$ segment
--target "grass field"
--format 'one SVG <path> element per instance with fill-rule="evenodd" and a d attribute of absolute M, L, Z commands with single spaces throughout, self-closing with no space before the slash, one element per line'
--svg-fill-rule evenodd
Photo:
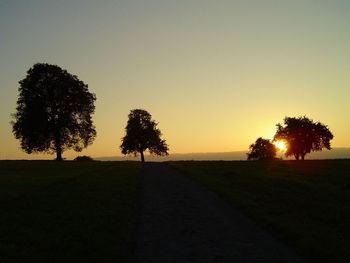
<path fill-rule="evenodd" d="M 139 189 L 141 165 L 135 162 L 64 162 L 60 163 L 49 161 L 0 161 L 0 262 L 131 262 L 135 240 L 134 231 L 136 226 L 137 200 Z M 350 160 L 296 162 L 292 161 L 256 162 L 235 161 L 231 162 L 169 162 L 177 169 L 194 180 L 214 191 L 247 214 L 260 225 L 288 243 L 311 262 L 350 262 Z"/>
<path fill-rule="evenodd" d="M 133 162 L 64 162 L 60 163 L 49 161 L 0 161 L 0 168 L 0 262 L 129 262 L 131 257 L 134 239 L 133 235 L 135 223 L 136 204 L 140 171 L 140 164 Z"/>
<path fill-rule="evenodd" d="M 229 162 L 171 162 L 171 164 L 183 173 L 215 192 L 248 215 L 252 217 L 258 224 L 275 233 L 276 236 L 285 241 L 299 253 L 308 259 L 308 262 L 330 262 L 335 263 L 350 262 L 350 160 L 325 160 L 321 161 L 310 161 L 298 162 L 294 161 L 254 162 L 237 161 Z"/>

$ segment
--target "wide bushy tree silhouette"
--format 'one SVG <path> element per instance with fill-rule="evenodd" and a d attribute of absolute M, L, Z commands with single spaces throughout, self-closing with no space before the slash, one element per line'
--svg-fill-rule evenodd
<path fill-rule="evenodd" d="M 284 125 L 277 124 L 277 131 L 274 137 L 274 140 L 284 140 L 289 144 L 285 153 L 286 156 L 294 156 L 296 160 L 302 159 L 303 160 L 305 159 L 305 155 L 313 151 L 320 151 L 324 148 L 330 150 L 331 148 L 330 142 L 334 137 L 328 127 L 320 122 L 315 122 L 305 116 L 300 117 L 286 117 L 284 120 Z"/>
<path fill-rule="evenodd" d="M 250 150 L 247 154 L 247 159 L 250 160 L 271 160 L 275 159 L 276 154 L 277 150 L 274 144 L 269 141 L 271 140 L 265 139 L 261 138 L 258 138 L 254 144 L 251 144 L 249 148 Z"/>
<path fill-rule="evenodd" d="M 41 63 L 37 63 L 27 71 L 27 76 L 19 82 L 19 97 L 17 103 L 17 112 L 13 115 L 14 119 L 12 123 L 14 136 L 20 140 L 22 149 L 29 154 L 35 152 L 47 152 L 51 153 L 56 152 L 56 160 L 62 160 L 62 153 L 66 150 L 71 148 L 77 151 L 80 151 L 92 143 L 96 135 L 95 128 L 92 121 L 92 115 L 95 109 L 94 102 L 96 98 L 94 94 L 89 92 L 86 84 L 73 75 L 55 65 Z"/>
<path fill-rule="evenodd" d="M 127 125 L 125 129 L 126 135 L 122 139 L 122 143 L 120 147 L 123 154 L 133 154 L 135 155 L 140 154 L 142 163 L 145 161 L 144 157 L 144 153 L 147 149 L 151 154 L 160 155 L 158 156 L 168 155 L 168 146 L 166 143 L 166 141 L 161 139 L 161 131 L 157 128 L 157 124 L 152 118 L 151 114 L 145 110 L 141 109 L 133 109 L 128 116 L 128 120 Z"/>

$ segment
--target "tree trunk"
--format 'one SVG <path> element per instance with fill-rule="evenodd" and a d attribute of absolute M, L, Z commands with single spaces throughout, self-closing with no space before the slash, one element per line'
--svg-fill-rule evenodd
<path fill-rule="evenodd" d="M 62 157 L 62 150 L 60 145 L 58 146 L 56 146 L 56 161 L 62 161 L 63 160 Z"/>
<path fill-rule="evenodd" d="M 144 153 L 142 149 L 140 152 L 141 158 L 141 162 L 144 163 L 145 162 Z"/>
<path fill-rule="evenodd" d="M 60 137 L 60 134 L 57 130 L 55 133 L 55 140 L 56 156 L 56 161 L 61 161 L 63 160 L 62 155 L 62 149 Z"/>
<path fill-rule="evenodd" d="M 294 154 L 295 159 L 298 161 L 299 159 L 299 154 Z"/>
<path fill-rule="evenodd" d="M 304 162 L 305 156 L 307 154 L 302 154 L 301 157 L 301 158 Z"/>

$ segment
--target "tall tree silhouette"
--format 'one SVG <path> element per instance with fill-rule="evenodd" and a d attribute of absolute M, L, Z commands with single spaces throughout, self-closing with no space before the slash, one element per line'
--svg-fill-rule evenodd
<path fill-rule="evenodd" d="M 142 163 L 145 161 L 144 156 L 144 151 L 148 150 L 152 154 L 158 155 L 160 156 L 164 155 L 168 155 L 168 146 L 166 143 L 166 141 L 161 139 L 161 131 L 157 128 L 157 124 L 152 118 L 151 114 L 145 110 L 141 109 L 135 109 L 130 111 L 126 128 L 125 129 L 126 135 L 122 139 L 122 143 L 120 147 L 123 154 L 133 154 L 135 155 L 140 154 Z"/>
<path fill-rule="evenodd" d="M 95 108 L 94 103 L 96 99 L 95 94 L 89 92 L 86 84 L 78 79 L 78 77 L 70 74 L 65 70 L 57 66 L 44 63 L 37 63 L 27 71 L 27 76 L 19 82 L 19 97 L 17 101 L 17 112 L 13 114 L 14 120 L 12 123 L 14 136 L 20 140 L 22 149 L 29 154 L 35 152 L 46 152 L 51 153 L 56 152 L 56 160 L 62 161 L 62 153 L 66 150 L 71 148 L 77 151 L 80 151 L 92 143 L 96 135 L 96 131 L 91 118 Z"/>
<path fill-rule="evenodd" d="M 310 119 L 305 116 L 296 118 L 294 117 L 286 117 L 284 120 L 284 126 L 280 124 L 277 124 L 277 131 L 274 137 L 274 140 L 284 140 L 289 144 L 285 153 L 286 156 L 294 156 L 296 160 L 302 159 L 303 160 L 305 159 L 305 155 L 313 151 L 320 151 L 324 148 L 330 150 L 331 148 L 330 142 L 334 137 L 326 125 L 325 125 L 320 122 L 314 122 Z"/>
<path fill-rule="evenodd" d="M 260 137 L 260 138 L 257 139 L 255 143 L 250 145 L 250 150 L 247 154 L 247 159 L 250 160 L 272 160 L 275 158 L 277 150 L 274 144 L 271 143 L 269 139 L 264 139 Z"/>

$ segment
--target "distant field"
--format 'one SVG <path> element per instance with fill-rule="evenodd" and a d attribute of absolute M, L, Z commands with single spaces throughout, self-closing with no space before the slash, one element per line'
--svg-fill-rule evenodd
<path fill-rule="evenodd" d="M 247 159 L 246 151 L 234 151 L 230 152 L 224 152 L 190 153 L 183 153 L 185 154 L 177 153 L 170 153 L 169 155 L 160 157 L 158 156 L 152 156 L 146 155 L 145 157 L 147 161 L 157 161 L 155 162 L 164 161 L 183 161 L 181 160 L 191 161 L 195 160 L 198 161 L 222 161 L 243 160 Z M 332 150 L 327 150 L 309 153 L 306 157 L 308 159 L 315 159 L 319 160 L 330 159 L 350 159 L 350 148 L 332 148 Z M 134 160 L 139 161 L 139 157 L 135 157 L 131 155 L 132 156 L 121 156 L 99 157 L 95 159 L 105 161 L 119 161 Z M 280 152 L 277 157 L 282 157 Z M 290 161 L 295 158 L 290 157 Z M 282 158 L 285 159 L 285 157 Z"/>
<path fill-rule="evenodd" d="M 141 166 L 134 162 L 66 162 L 60 163 L 49 161 L 0 161 L 0 262 L 129 262 L 131 257 L 136 208 L 137 191 Z"/>
<path fill-rule="evenodd" d="M 236 161 L 228 162 L 169 162 L 183 173 L 217 193 L 232 204 L 251 216 L 258 224 L 275 233 L 279 238 L 283 239 L 312 262 L 350 262 L 350 160 L 325 160 L 321 161 L 311 161 L 299 162 L 293 161 L 257 162 Z"/>

